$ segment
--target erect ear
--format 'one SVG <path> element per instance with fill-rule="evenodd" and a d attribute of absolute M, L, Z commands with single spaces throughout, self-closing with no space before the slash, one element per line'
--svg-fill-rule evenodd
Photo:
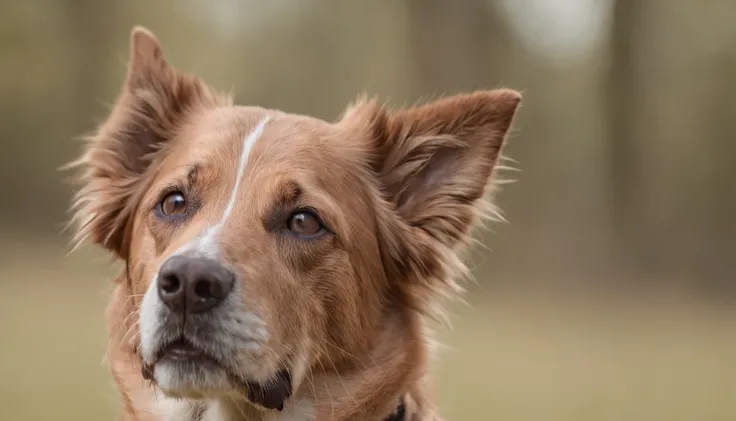
<path fill-rule="evenodd" d="M 484 208 L 483 195 L 492 183 L 492 173 L 522 96 L 514 90 L 501 89 L 454 96 L 421 106 L 393 112 L 387 111 L 371 102 L 349 111 L 345 118 L 367 118 L 371 133 L 373 158 L 371 164 L 384 194 L 384 198 L 395 213 L 397 222 L 384 233 L 390 259 L 395 262 L 401 273 L 427 283 L 436 278 L 447 281 L 449 266 L 456 260 L 455 251 L 468 237 L 469 231 Z"/>
<path fill-rule="evenodd" d="M 72 223 L 76 225 L 75 241 L 80 242 L 89 236 L 95 242 L 113 251 L 123 258 L 127 258 L 126 237 L 142 193 L 150 163 L 165 152 L 167 144 L 189 113 L 199 108 L 215 106 L 219 100 L 204 83 L 193 77 L 178 71 L 170 66 L 156 37 L 146 29 L 137 27 L 132 30 L 129 64 L 126 79 L 110 116 L 94 135 L 89 137 L 85 152 L 78 160 L 70 164 L 69 168 L 80 167 L 84 170 L 81 177 L 82 187 L 76 195 L 72 207 L 73 212 Z"/>

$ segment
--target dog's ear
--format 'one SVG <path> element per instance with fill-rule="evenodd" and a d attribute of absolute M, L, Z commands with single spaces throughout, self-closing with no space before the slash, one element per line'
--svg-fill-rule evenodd
<path fill-rule="evenodd" d="M 193 77 L 178 71 L 170 66 L 156 37 L 146 29 L 137 27 L 132 31 L 129 63 L 125 81 L 110 115 L 95 134 L 89 137 L 84 155 L 68 167 L 82 167 L 82 187 L 76 195 L 72 208 L 73 212 L 72 222 L 78 229 L 74 240 L 79 242 L 88 237 L 95 243 L 113 251 L 123 258 L 127 258 L 126 235 L 143 191 L 142 185 L 151 163 L 160 156 L 188 114 L 199 108 L 214 106 L 219 100 L 204 83 Z"/>
<path fill-rule="evenodd" d="M 390 255 L 387 260 L 394 262 L 402 277 L 408 276 L 424 284 L 438 280 L 447 283 L 450 267 L 456 259 L 456 250 L 468 237 L 471 228 L 484 208 L 484 193 L 492 183 L 491 176 L 522 96 L 514 90 L 501 89 L 454 96 L 417 107 L 391 112 L 370 101 L 349 111 L 345 118 L 355 121 L 356 117 L 369 127 L 371 164 L 385 199 L 399 222 L 394 224 L 384 221 L 384 247 Z"/>

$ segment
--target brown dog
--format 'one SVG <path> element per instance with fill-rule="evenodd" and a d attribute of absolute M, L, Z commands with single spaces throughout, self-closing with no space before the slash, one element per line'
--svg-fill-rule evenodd
<path fill-rule="evenodd" d="M 74 166 L 83 168 L 82 185 L 74 204 L 78 242 L 88 237 L 125 261 L 108 313 L 111 370 L 124 401 L 124 421 L 367 420 L 439 420 L 425 385 L 429 338 L 424 321 L 438 297 L 458 290 L 454 279 L 464 270 L 456 255 L 482 211 L 483 198 L 521 97 L 513 90 L 478 91 L 399 111 L 389 111 L 374 101 L 360 99 L 335 123 L 263 108 L 234 106 L 198 79 L 170 67 L 156 38 L 143 28 L 134 29 L 128 74 L 114 109 Z"/>

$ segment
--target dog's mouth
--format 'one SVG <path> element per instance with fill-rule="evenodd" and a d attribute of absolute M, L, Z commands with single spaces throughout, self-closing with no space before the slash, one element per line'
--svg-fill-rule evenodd
<path fill-rule="evenodd" d="M 209 355 L 203 350 L 184 338 L 181 337 L 160 350 L 157 354 L 155 363 L 159 361 L 166 360 L 177 362 L 212 363 L 222 366 L 215 358 Z"/>
<path fill-rule="evenodd" d="M 191 342 L 182 336 L 177 339 L 161 347 L 156 353 L 151 362 L 143 362 L 142 367 L 142 375 L 145 380 L 154 381 L 154 369 L 156 365 L 163 362 L 195 364 L 200 365 L 211 365 L 215 367 L 219 367 L 227 372 L 230 377 L 236 377 L 231 374 L 225 365 L 221 363 L 218 359 L 207 353 L 201 348 L 196 346 Z"/>
<path fill-rule="evenodd" d="M 290 371 L 286 369 L 279 370 L 269 381 L 263 383 L 246 380 L 240 375 L 219 359 L 193 343 L 182 336 L 160 349 L 156 354 L 152 364 L 143 364 L 142 373 L 146 380 L 154 381 L 154 368 L 157 363 L 194 364 L 200 366 L 210 366 L 214 369 L 219 369 L 224 371 L 234 386 L 243 391 L 249 401 L 267 409 L 274 409 L 282 411 L 285 400 L 292 395 L 292 381 Z"/>

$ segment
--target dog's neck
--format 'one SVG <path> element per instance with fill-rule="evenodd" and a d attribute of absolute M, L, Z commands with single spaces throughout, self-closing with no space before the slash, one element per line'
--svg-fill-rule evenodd
<path fill-rule="evenodd" d="M 143 379 L 138 358 L 135 354 L 135 347 L 113 336 L 109 350 L 108 359 L 112 373 L 123 398 L 124 414 L 122 421 L 373 421 L 381 421 L 390 416 L 403 404 L 404 417 L 393 421 L 435 421 L 439 419 L 427 394 L 425 370 L 427 363 L 427 339 L 420 316 L 413 314 L 397 314 L 386 319 L 380 334 L 371 349 L 359 355 L 353 355 L 340 361 L 328 357 L 321 361 L 317 361 L 296 386 L 295 392 L 285 403 L 282 411 L 260 409 L 247 402 L 225 399 L 201 401 L 178 400 L 166 397 Z M 108 320 L 125 320 L 114 311 L 127 312 L 124 305 L 125 295 L 120 288 L 114 295 Z M 111 332 L 126 332 L 128 327 L 110 325 Z"/>

